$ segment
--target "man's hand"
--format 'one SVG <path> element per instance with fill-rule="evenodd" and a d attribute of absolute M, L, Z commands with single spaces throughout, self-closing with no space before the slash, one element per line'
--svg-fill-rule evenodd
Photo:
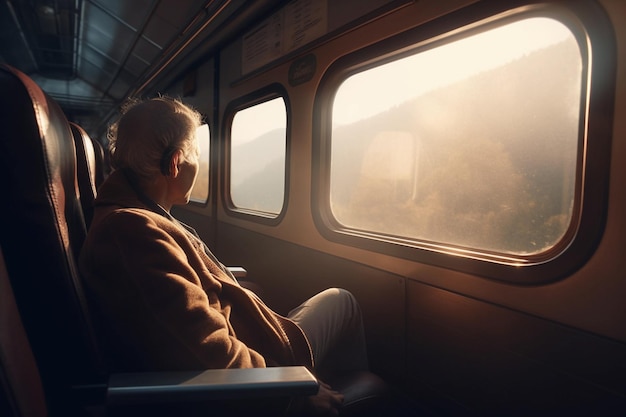
<path fill-rule="evenodd" d="M 290 414 L 304 415 L 309 416 L 338 416 L 344 398 L 343 394 L 333 390 L 329 385 L 319 380 L 319 389 L 316 395 L 303 398 L 298 400 L 292 405 Z"/>
<path fill-rule="evenodd" d="M 318 416 L 336 416 L 339 414 L 339 410 L 344 400 L 344 396 L 338 392 L 333 390 L 329 385 L 321 381 L 320 382 L 320 387 L 317 395 L 308 397 L 308 402 L 313 415 Z"/>

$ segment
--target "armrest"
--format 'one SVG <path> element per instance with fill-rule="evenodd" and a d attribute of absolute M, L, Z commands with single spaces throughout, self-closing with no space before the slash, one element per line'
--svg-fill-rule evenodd
<path fill-rule="evenodd" d="M 261 285 L 255 282 L 246 279 L 247 275 L 247 271 L 242 267 L 230 266 L 226 268 L 235 278 L 241 286 L 253 292 L 262 299 L 264 295 L 264 291 Z"/>
<path fill-rule="evenodd" d="M 187 402 L 211 400 L 263 398 L 314 395 L 318 390 L 318 380 L 303 366 L 257 368 L 247 369 L 217 369 L 201 371 L 112 374 L 109 379 L 107 394 L 107 405 L 118 406 L 163 403 L 170 402 Z"/>
<path fill-rule="evenodd" d="M 232 273 L 230 274 L 233 274 L 237 280 L 246 278 L 247 274 L 247 272 L 245 268 L 237 266 L 227 266 L 226 269 Z"/>

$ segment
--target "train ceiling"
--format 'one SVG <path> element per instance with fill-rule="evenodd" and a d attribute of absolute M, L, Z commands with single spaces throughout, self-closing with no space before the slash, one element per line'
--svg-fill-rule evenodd
<path fill-rule="evenodd" d="M 127 0 L 5 0 L 0 3 L 0 60 L 26 73 L 59 103 L 69 118 L 83 126 L 92 136 L 101 137 L 107 124 L 127 97 L 145 93 L 174 75 L 168 70 L 172 65 L 189 63 L 191 59 L 209 55 L 219 45 L 230 40 L 238 31 L 254 23 L 254 19 L 270 12 L 284 2 L 279 0 Z"/>

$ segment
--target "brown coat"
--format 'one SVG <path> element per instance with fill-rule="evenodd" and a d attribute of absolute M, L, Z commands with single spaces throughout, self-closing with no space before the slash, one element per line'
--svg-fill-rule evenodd
<path fill-rule="evenodd" d="M 110 347 L 114 367 L 125 371 L 144 370 L 156 371 L 219 368 L 238 368 L 292 365 L 313 366 L 311 350 L 302 330 L 293 322 L 275 313 L 251 292 L 243 288 L 220 268 L 204 251 L 201 243 L 173 221 L 149 209 L 142 203 L 122 172 L 113 172 L 100 189 L 95 205 L 95 215 L 81 254 L 80 265 L 86 288 L 97 316 L 101 318 L 104 337 Z"/>

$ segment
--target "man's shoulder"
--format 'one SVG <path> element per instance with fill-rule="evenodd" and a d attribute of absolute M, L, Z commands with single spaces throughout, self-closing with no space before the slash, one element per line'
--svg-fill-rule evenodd
<path fill-rule="evenodd" d="M 135 207 L 121 207 L 117 206 L 98 210 L 95 214 L 92 223 L 88 232 L 88 240 L 94 240 L 99 241 L 103 239 L 129 239 L 134 240 L 141 237 L 148 239 L 153 238 L 158 238 L 158 235 L 165 235 L 176 236 L 183 233 L 169 220 L 163 216 L 148 209 Z"/>

